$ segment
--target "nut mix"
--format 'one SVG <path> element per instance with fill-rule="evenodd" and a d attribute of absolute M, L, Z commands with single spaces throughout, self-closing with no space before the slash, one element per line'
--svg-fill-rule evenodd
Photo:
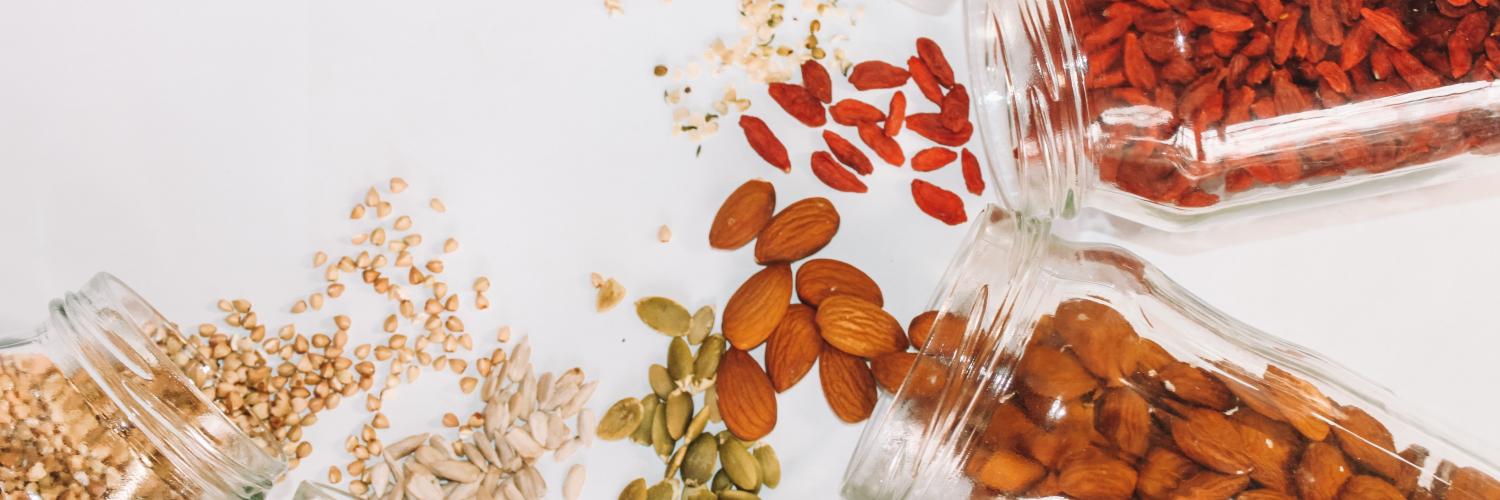
<path fill-rule="evenodd" d="M 1076 299 L 1060 303 L 1054 314 L 1041 317 L 1017 363 L 1012 389 L 977 412 L 976 445 L 965 459 L 962 471 L 974 483 L 974 497 L 1163 498 L 1306 498 L 1310 499 L 1403 498 L 1500 499 L 1500 482 L 1475 468 L 1442 461 L 1430 480 L 1422 480 L 1428 453 L 1419 443 L 1400 448 L 1384 424 L 1360 408 L 1337 403 L 1300 377 L 1272 364 L 1259 377 L 1226 362 L 1200 367 L 1178 360 L 1153 341 L 1140 336 L 1120 313 L 1094 300 Z M 963 333 L 961 322 L 925 314 L 927 356 L 951 356 Z M 916 377 L 904 390 L 918 400 L 935 398 L 937 385 Z"/>
<path fill-rule="evenodd" d="M 1101 149 L 1095 153 L 1100 180 L 1152 201 L 1186 207 L 1206 207 L 1254 188 L 1315 182 L 1352 173 L 1376 173 L 1434 162 L 1474 150 L 1494 151 L 1500 140 L 1500 123 L 1485 109 L 1446 113 L 1425 122 L 1371 134 L 1350 133 L 1307 142 L 1294 149 L 1251 152 L 1250 156 L 1224 161 L 1212 158 L 1210 141 L 1235 142 L 1236 128 L 1246 134 L 1258 133 L 1248 123 L 1310 112 L 1335 112 L 1387 98 L 1402 99 L 1402 94 L 1470 82 L 1488 82 L 1500 75 L 1500 42 L 1495 25 L 1500 4 L 1465 0 L 1358 0 L 1258 1 L 1084 0 L 1067 3 L 1086 64 L 1087 101 L 1083 119 L 1099 129 Z M 1144 119 L 1118 119 L 1126 114 Z"/>

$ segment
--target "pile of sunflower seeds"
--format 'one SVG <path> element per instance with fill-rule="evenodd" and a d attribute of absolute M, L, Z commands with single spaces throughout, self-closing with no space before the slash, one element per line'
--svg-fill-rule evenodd
<path fill-rule="evenodd" d="M 721 334 L 710 334 L 714 326 L 715 313 L 712 307 L 705 306 L 692 313 L 675 301 L 661 297 L 648 297 L 636 302 L 636 312 L 646 325 L 670 338 L 665 365 L 653 364 L 648 367 L 647 378 L 652 392 L 639 398 L 627 397 L 611 406 L 597 424 L 598 438 L 610 441 L 626 439 L 650 447 L 666 465 L 662 480 L 652 484 L 641 477 L 628 484 L 620 494 L 622 500 L 667 500 L 756 499 L 762 487 L 775 488 L 780 481 L 780 463 L 773 449 L 766 443 L 741 441 L 725 429 L 716 433 L 707 431 L 710 424 L 721 424 L 714 385 L 719 361 L 728 345 Z M 694 395 L 701 395 L 701 403 L 695 411 Z"/>

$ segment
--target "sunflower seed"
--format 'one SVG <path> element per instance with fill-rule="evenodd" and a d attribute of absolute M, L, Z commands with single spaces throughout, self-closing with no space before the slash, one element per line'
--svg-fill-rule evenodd
<path fill-rule="evenodd" d="M 563 497 L 567 500 L 574 500 L 578 498 L 582 490 L 586 475 L 585 467 L 581 464 L 575 464 L 568 469 L 565 477 L 563 487 Z"/>
<path fill-rule="evenodd" d="M 448 480 L 466 483 L 478 481 L 482 476 L 483 470 L 471 463 L 453 460 L 447 460 L 431 464 L 431 468 L 436 476 Z"/>
<path fill-rule="evenodd" d="M 591 446 L 595 435 L 598 421 L 595 418 L 593 410 L 589 409 L 583 409 L 577 416 L 576 424 L 578 431 L 578 437 L 582 442 L 582 446 Z"/>
<path fill-rule="evenodd" d="M 391 445 L 385 446 L 384 451 L 395 458 L 403 458 L 418 448 L 430 435 L 426 433 L 422 433 L 404 438 Z"/>
<path fill-rule="evenodd" d="M 405 488 L 405 492 L 417 500 L 443 500 L 443 492 L 436 479 L 431 474 L 423 473 L 415 473 L 408 481 Z"/>

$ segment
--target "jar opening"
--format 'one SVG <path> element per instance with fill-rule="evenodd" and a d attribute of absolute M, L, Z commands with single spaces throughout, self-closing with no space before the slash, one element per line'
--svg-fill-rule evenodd
<path fill-rule="evenodd" d="M 64 361 L 81 369 L 110 401 L 97 403 L 118 406 L 162 456 L 208 494 L 237 498 L 263 491 L 286 469 L 281 457 L 258 445 L 191 384 L 185 374 L 162 353 L 150 339 L 156 329 L 177 329 L 154 308 L 116 277 L 103 272 L 95 276 L 80 292 L 68 294 L 52 304 L 53 315 L 45 341 L 62 343 L 55 356 L 72 356 Z"/>

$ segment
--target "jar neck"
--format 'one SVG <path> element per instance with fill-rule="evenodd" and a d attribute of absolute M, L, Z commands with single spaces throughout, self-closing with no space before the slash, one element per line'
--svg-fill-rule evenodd
<path fill-rule="evenodd" d="M 1004 203 L 1015 212 L 1046 217 L 1071 217 L 1081 206 L 1094 164 L 1089 155 L 1090 134 L 1086 122 L 1085 60 L 1075 38 L 1069 8 L 1082 8 L 1064 0 L 965 0 L 972 85 L 978 107 L 977 117 L 987 160 Z"/>
<path fill-rule="evenodd" d="M 177 328 L 127 286 L 112 276 L 100 273 L 79 292 L 71 292 L 49 304 L 50 318 L 36 338 L 73 384 L 98 389 L 82 394 L 92 408 L 111 408 L 144 437 L 145 443 L 132 443 L 142 455 L 162 463 L 153 472 L 177 476 L 161 478 L 191 496 L 222 498 L 252 498 L 269 489 L 276 477 L 286 469 L 283 461 L 254 443 L 203 394 L 196 389 L 182 371 L 150 340 L 155 329 Z"/>

